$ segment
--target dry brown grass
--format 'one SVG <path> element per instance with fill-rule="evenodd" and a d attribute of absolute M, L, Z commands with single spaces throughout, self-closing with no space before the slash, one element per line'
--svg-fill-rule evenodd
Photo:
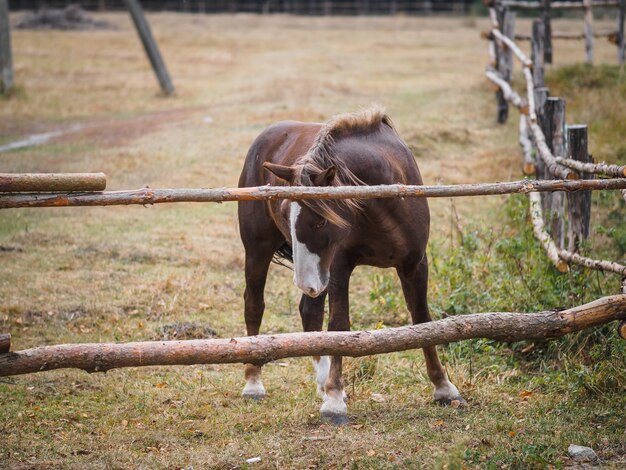
<path fill-rule="evenodd" d="M 426 183 L 454 183 L 513 179 L 520 177 L 515 120 L 504 128 L 494 124 L 495 104 L 482 72 L 488 57 L 477 32 L 487 24 L 480 19 L 475 27 L 460 19 L 376 18 L 313 18 L 153 14 L 149 17 L 178 91 L 174 98 L 162 98 L 128 18 L 121 14 L 102 15 L 119 26 L 117 31 L 77 32 L 14 32 L 16 80 L 22 90 L 12 99 L 0 102 L 0 136 L 5 139 L 82 122 L 86 128 L 44 146 L 0 155 L 3 171 L 105 171 L 112 189 L 135 187 L 210 187 L 235 185 L 247 147 L 265 126 L 280 119 L 320 120 L 376 102 L 383 103 L 416 155 Z M 246 457 L 262 456 L 261 468 L 376 467 L 429 467 L 451 463 L 467 448 L 485 453 L 485 461 L 498 453 L 519 453 L 527 442 L 577 440 L 597 445 L 607 460 L 620 455 L 614 437 L 592 432 L 583 418 L 574 416 L 568 429 L 559 429 L 558 406 L 563 397 L 534 395 L 531 399 L 519 396 L 529 378 L 491 368 L 472 374 L 466 366 L 449 371 L 472 404 L 467 412 L 435 407 L 429 403 L 430 388 L 418 351 L 346 362 L 352 426 L 337 430 L 319 424 L 311 368 L 307 360 L 290 360 L 264 368 L 270 399 L 260 404 L 241 401 L 242 368 L 237 366 L 176 367 L 117 371 L 91 376 L 75 371 L 59 371 L 25 377 L 1 384 L 0 468 L 228 468 L 244 466 Z M 162 326 L 180 321 L 207 323 L 222 336 L 243 335 L 243 261 L 234 205 L 180 205 L 174 206 L 23 210 L 0 212 L 0 245 L 13 251 L 0 251 L 0 330 L 13 332 L 15 349 L 62 342 L 151 339 Z M 298 331 L 298 293 L 285 269 L 275 268 L 268 282 L 263 332 Z M 456 202 L 463 218 L 489 221 L 501 199 L 473 198 Z M 372 269 L 359 269 L 351 288 L 353 311 L 371 311 L 369 296 Z M 442 239 L 450 232 L 450 201 L 431 201 L 433 238 Z M 582 45 L 557 44 L 556 64 L 582 60 Z M 598 44 L 598 61 L 613 62 L 614 48 Z M 600 400 L 589 404 L 589 413 L 600 413 L 608 405 Z M 371 401 L 371 393 L 382 393 L 385 402 Z"/>

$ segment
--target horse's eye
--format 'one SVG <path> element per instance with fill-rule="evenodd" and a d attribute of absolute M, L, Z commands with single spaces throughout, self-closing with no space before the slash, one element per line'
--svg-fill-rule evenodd
<path fill-rule="evenodd" d="M 323 219 L 315 225 L 315 228 L 319 229 L 325 226 L 327 222 L 327 220 L 325 219 Z"/>

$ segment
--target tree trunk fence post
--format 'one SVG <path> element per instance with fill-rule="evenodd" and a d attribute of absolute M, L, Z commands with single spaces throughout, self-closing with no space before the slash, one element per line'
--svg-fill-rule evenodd
<path fill-rule="evenodd" d="M 569 222 L 568 237 L 568 251 L 575 253 L 578 252 L 582 240 L 587 239 L 589 234 L 589 229 L 591 206 L 591 192 L 587 191 L 581 191 L 568 194 Z M 588 142 L 587 125 L 573 125 L 568 127 L 568 148 L 569 158 L 583 162 L 591 162 L 591 157 L 588 153 Z M 593 175 L 588 173 L 580 173 L 580 179 L 593 179 Z"/>
<path fill-rule="evenodd" d="M 501 56 L 499 57 L 497 70 L 502 78 L 510 85 L 511 80 L 513 65 L 513 55 L 511 50 L 507 47 L 503 45 L 501 52 Z M 502 33 L 513 40 L 515 33 L 515 13 L 511 11 L 507 8 L 503 8 L 500 17 L 501 17 Z M 504 96 L 502 90 L 497 91 L 498 103 L 498 122 L 505 123 L 508 119 L 508 113 L 509 109 L 508 102 Z"/>
<path fill-rule="evenodd" d="M 545 127 L 545 104 L 549 96 L 549 88 L 541 86 L 534 89 L 534 94 L 535 106 L 537 117 L 537 122 L 542 131 Z M 535 144 L 536 176 L 536 180 L 544 180 L 548 179 L 548 166 L 542 157 Z M 551 208 L 551 199 L 552 193 L 546 193 L 541 195 L 542 208 L 543 214 L 546 214 L 550 206 Z"/>
<path fill-rule="evenodd" d="M 536 89 L 544 86 L 544 61 L 545 49 L 544 34 L 545 26 L 542 20 L 534 20 L 532 24 L 531 53 L 532 68 L 533 82 Z"/>
<path fill-rule="evenodd" d="M 617 30 L 618 32 L 617 44 L 618 52 L 618 62 L 621 66 L 625 63 L 625 45 L 626 41 L 625 38 L 624 27 L 626 12 L 626 0 L 620 0 L 619 9 Z"/>
<path fill-rule="evenodd" d="M 585 47 L 586 53 L 586 61 L 589 65 L 593 63 L 593 40 L 594 42 L 593 33 L 593 12 L 592 7 L 591 0 L 583 0 L 584 18 Z"/>
<path fill-rule="evenodd" d="M 544 112 L 543 129 L 547 144 L 555 157 L 565 157 L 565 141 L 564 137 L 565 121 L 565 100 L 561 98 L 549 97 L 545 103 Z M 565 196 L 563 192 L 554 192 L 550 194 L 550 203 L 544 217 L 550 233 L 558 248 L 564 248 L 565 230 Z M 555 177 L 548 169 L 547 179 L 552 179 Z"/>
<path fill-rule="evenodd" d="M 543 63 L 548 64 L 552 64 L 552 41 L 551 18 L 551 0 L 540 0 L 543 7 L 541 18 L 542 18 L 544 27 L 543 32 L 544 36 Z"/>
<path fill-rule="evenodd" d="M 500 41 L 493 39 L 494 43 L 495 61 L 495 69 L 505 81 L 510 82 L 510 71 L 507 79 L 507 63 L 512 63 L 511 51 Z M 505 23 L 507 14 L 507 9 L 503 7 L 499 1 L 495 1 L 491 9 L 492 26 L 500 31 L 504 34 Z M 498 123 L 505 123 L 508 118 L 508 103 L 501 88 L 496 89 L 497 115 L 497 119 Z"/>
<path fill-rule="evenodd" d="M 9 14 L 9 7 L 8 0 L 0 0 L 0 94 L 9 96 L 12 91 L 13 87 L 13 76 L 12 53 Z"/>
<path fill-rule="evenodd" d="M 129 11 L 135 26 L 150 62 L 160 84 L 162 91 L 167 95 L 172 95 L 174 92 L 174 87 L 164 61 L 152 34 L 149 24 L 145 16 L 139 0 L 124 0 Z"/>

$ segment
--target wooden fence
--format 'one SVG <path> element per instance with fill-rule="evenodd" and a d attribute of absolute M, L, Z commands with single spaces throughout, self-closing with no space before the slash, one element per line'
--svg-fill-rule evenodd
<path fill-rule="evenodd" d="M 498 120 L 503 123 L 508 116 L 508 103 L 520 110 L 519 139 L 523 157 L 523 170 L 527 175 L 534 174 L 538 180 L 551 179 L 555 177 L 583 181 L 592 181 L 596 175 L 608 177 L 625 177 L 624 166 L 593 162 L 587 150 L 588 138 L 586 125 L 565 125 L 565 102 L 562 98 L 549 96 L 549 90 L 545 87 L 543 73 L 545 58 L 545 25 L 541 19 L 534 20 L 531 47 L 531 61 L 514 42 L 514 26 L 515 14 L 495 1 L 489 10 L 493 28 L 488 35 L 491 62 L 486 71 L 486 77 L 495 85 L 498 108 Z M 610 261 L 594 260 L 578 254 L 581 242 L 588 237 L 591 206 L 591 194 L 587 191 L 565 194 L 559 191 L 543 194 L 529 193 L 531 218 L 535 235 L 556 267 L 563 272 L 569 270 L 567 262 L 622 275 L 623 291 L 626 294 L 626 266 Z M 526 84 L 526 93 L 523 98 L 510 85 L 514 55 L 521 64 Z M 626 202 L 626 190 L 622 190 L 622 196 Z"/>
<path fill-rule="evenodd" d="M 565 126 L 565 108 L 563 99 L 551 97 L 543 82 L 544 45 L 545 27 L 540 19 L 533 26 L 532 61 L 514 42 L 513 16 L 508 8 L 499 9 L 494 6 L 489 10 L 493 28 L 486 36 L 490 41 L 491 64 L 485 73 L 497 88 L 499 121 L 506 121 L 509 103 L 520 110 L 520 144 L 522 148 L 524 172 L 536 174 L 538 180 L 446 186 L 411 186 L 405 185 L 337 187 L 271 187 L 200 189 L 142 189 L 134 191 L 102 191 L 106 183 L 101 175 L 62 176 L 28 175 L 0 175 L 0 209 L 23 207 L 93 206 L 163 203 L 285 199 L 327 199 L 401 197 L 443 197 L 525 193 L 530 199 L 530 214 L 535 235 L 558 270 L 565 273 L 571 263 L 620 275 L 623 281 L 622 293 L 566 310 L 528 314 L 504 312 L 456 316 L 424 324 L 374 331 L 298 333 L 212 340 L 158 341 L 119 344 L 84 344 L 49 346 L 10 353 L 10 335 L 0 335 L 0 376 L 22 374 L 70 367 L 95 372 L 121 367 L 157 365 L 226 363 L 240 362 L 261 364 L 281 358 L 320 355 L 362 356 L 417 348 L 473 338 L 489 338 L 508 341 L 536 338 L 550 338 L 617 320 L 619 334 L 626 339 L 626 267 L 617 262 L 591 259 L 578 254 L 580 244 L 589 234 L 590 190 L 605 189 L 620 190 L 626 201 L 626 167 L 593 162 L 587 152 L 587 126 Z M 526 84 L 526 92 L 520 95 L 510 86 L 514 56 L 520 61 Z M 594 179 L 594 175 L 603 175 L 608 179 Z"/>
<path fill-rule="evenodd" d="M 617 46 L 617 59 L 619 64 L 624 64 L 625 58 L 625 49 L 624 26 L 626 6 L 626 0 L 588 0 L 553 2 L 549 0 L 528 1 L 520 0 L 484 0 L 485 4 L 494 11 L 502 26 L 501 32 L 508 36 L 517 40 L 532 40 L 540 34 L 543 46 L 543 62 L 552 64 L 553 56 L 552 39 L 579 40 L 584 40 L 587 64 L 593 62 L 594 38 L 604 38 Z M 552 10 L 583 10 L 583 31 L 579 33 L 552 31 Z M 507 34 L 506 28 L 511 27 L 515 20 L 514 9 L 539 11 L 539 18 L 542 24 L 538 32 L 533 28 L 533 35 L 521 34 Z M 593 22 L 593 12 L 593 8 L 618 8 L 616 29 L 607 31 L 594 31 Z"/>

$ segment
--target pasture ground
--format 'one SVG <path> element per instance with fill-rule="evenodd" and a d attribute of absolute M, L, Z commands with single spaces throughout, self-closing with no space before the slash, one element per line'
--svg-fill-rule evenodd
<path fill-rule="evenodd" d="M 0 102 L 0 144 L 50 130 L 75 129 L 47 144 L 0 155 L 0 171 L 105 171 L 111 188 L 234 186 L 248 145 L 266 125 L 281 119 L 320 120 L 376 102 L 383 103 L 414 152 L 427 183 L 455 183 L 519 179 L 520 167 L 515 110 L 506 126 L 495 124 L 495 99 L 483 76 L 488 47 L 477 35 L 488 24 L 480 18 L 297 18 L 281 16 L 150 14 L 150 21 L 178 91 L 174 98 L 162 97 L 126 14 L 95 15 L 119 25 L 116 31 L 74 32 L 13 32 L 17 94 Z M 103 375 L 64 370 L 0 380 L 0 468 L 247 468 L 246 458 L 262 457 L 249 468 L 540 468 L 568 466 L 567 447 L 570 443 L 593 446 L 606 468 L 622 468 L 626 462 L 624 345 L 614 338 L 614 327 L 559 342 L 505 345 L 476 339 L 440 349 L 450 375 L 470 403 L 467 409 L 439 408 L 430 402 L 431 389 L 419 350 L 344 361 L 351 425 L 337 429 L 320 424 L 310 360 L 288 359 L 263 368 L 269 398 L 258 404 L 241 399 L 243 366 L 200 366 L 115 370 Z M 221 338 L 243 334 L 243 260 L 234 204 L 182 204 L 169 206 L 20 210 L 0 211 L 0 330 L 13 333 L 14 349 L 66 342 L 147 340 L 163 337 L 163 328 L 184 321 L 210 326 Z M 547 263 L 528 231 L 523 196 L 432 200 L 431 299 L 433 314 L 500 310 L 534 310 L 567 306 L 619 291 L 616 278 L 578 270 L 559 276 Z M 576 68 L 551 75 L 556 89 L 565 89 L 571 118 L 591 123 L 591 150 L 598 159 L 626 160 L 622 129 L 626 122 L 624 79 L 615 68 Z M 369 328 L 403 324 L 408 320 L 393 273 L 360 267 L 350 287 L 353 328 Z M 299 331 L 298 296 L 287 269 L 274 266 L 268 281 L 263 332 Z M 603 195 L 595 202 L 592 244 L 601 255 L 623 259 L 623 202 Z M 583 45 L 575 41 L 555 43 L 555 69 L 584 60 Z M 596 62 L 615 64 L 615 47 L 596 41 Z M 559 20 L 560 29 L 579 30 L 581 21 Z M 528 31 L 531 23 L 520 19 L 518 29 Z M 572 79 L 580 75 L 591 81 L 581 84 Z"/>

